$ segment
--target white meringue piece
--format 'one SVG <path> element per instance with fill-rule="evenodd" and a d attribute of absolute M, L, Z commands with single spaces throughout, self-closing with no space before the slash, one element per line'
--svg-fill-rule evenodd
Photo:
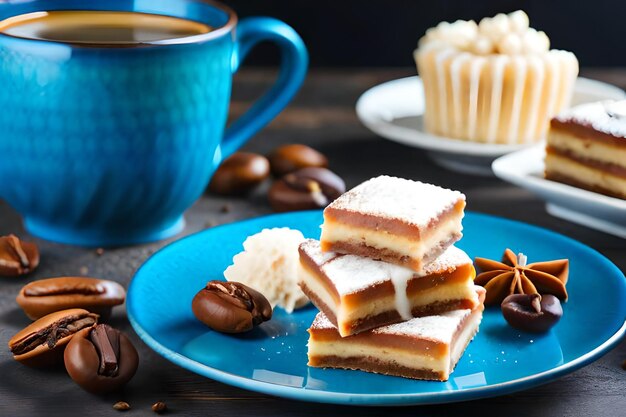
<path fill-rule="evenodd" d="M 287 228 L 274 228 L 272 229 L 265 229 L 258 233 L 250 236 L 243 243 L 244 250 L 234 256 L 232 265 L 224 271 L 225 278 L 229 281 L 236 281 L 247 285 L 260 292 L 266 297 L 273 307 L 277 305 L 290 313 L 295 309 L 308 304 L 308 299 L 301 290 L 298 284 L 300 264 L 298 246 L 304 241 L 304 237 L 300 231 Z"/>

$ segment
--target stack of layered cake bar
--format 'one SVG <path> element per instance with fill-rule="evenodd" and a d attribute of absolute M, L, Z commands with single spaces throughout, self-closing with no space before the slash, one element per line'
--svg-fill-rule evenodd
<path fill-rule="evenodd" d="M 320 241 L 307 240 L 299 247 L 301 267 L 300 287 L 320 311 L 309 330 L 308 354 L 310 366 L 354 369 L 412 378 L 445 381 L 477 331 L 482 317 L 483 289 L 473 285 L 474 271 L 470 258 L 453 244 L 461 238 L 465 196 L 459 192 L 424 183 L 386 176 L 381 176 L 367 181 L 341 196 L 325 209 Z"/>

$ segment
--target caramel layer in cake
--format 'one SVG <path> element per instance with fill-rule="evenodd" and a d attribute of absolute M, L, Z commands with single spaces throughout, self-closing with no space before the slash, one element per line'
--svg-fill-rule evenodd
<path fill-rule="evenodd" d="M 477 332 L 482 318 L 483 305 L 479 304 L 472 310 L 468 309 L 456 310 L 437 315 L 415 318 L 405 322 L 381 327 L 349 337 L 342 337 L 328 318 L 321 312 L 317 315 L 309 331 L 308 356 L 308 366 L 353 369 L 417 379 L 446 381 L 471 340 Z"/>
<path fill-rule="evenodd" d="M 453 246 L 449 247 L 437 260 L 429 264 L 419 273 L 404 267 L 355 255 L 347 255 L 330 252 L 322 252 L 319 242 L 309 239 L 299 246 L 301 266 L 300 285 L 303 291 L 337 328 L 341 336 L 347 336 L 385 325 L 410 319 L 414 317 L 439 313 L 456 309 L 473 308 L 479 303 L 473 284 L 475 272 L 470 258 L 461 250 Z"/>
<path fill-rule="evenodd" d="M 462 236 L 462 228 L 461 221 L 464 214 L 465 196 L 459 192 L 446 189 L 429 184 L 393 177 L 381 176 L 367 181 L 344 194 L 328 206 L 324 211 L 321 240 L 323 250 L 354 254 L 384 261 L 407 267 L 419 272 L 426 264 L 435 259 Z"/>
<path fill-rule="evenodd" d="M 552 121 L 546 150 L 545 171 L 546 178 L 626 200 L 626 102 L 599 102 L 582 105 L 563 113 Z"/>

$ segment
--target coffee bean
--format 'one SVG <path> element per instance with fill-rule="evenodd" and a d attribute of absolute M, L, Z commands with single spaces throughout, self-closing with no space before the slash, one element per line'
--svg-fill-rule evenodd
<path fill-rule="evenodd" d="M 345 192 L 345 184 L 343 180 L 335 174 L 327 169 L 323 168 L 305 168 L 286 175 L 282 178 L 274 183 L 268 192 L 268 196 L 270 203 L 274 210 L 279 212 L 303 210 L 322 208 L 326 206 Z"/>
<path fill-rule="evenodd" d="M 58 277 L 34 281 L 24 286 L 20 291 L 16 299 L 17 302 L 29 318 L 35 320 L 53 312 L 73 308 L 82 308 L 100 315 L 102 320 L 109 317 L 113 306 L 120 305 L 124 303 L 126 292 L 121 285 L 113 281 L 82 277 Z"/>
<path fill-rule="evenodd" d="M 122 401 L 118 401 L 113 405 L 113 409 L 117 410 L 118 411 L 126 411 L 130 409 L 131 407 L 129 403 Z"/>
<path fill-rule="evenodd" d="M 323 154 L 308 146 L 300 144 L 289 144 L 276 148 L 268 157 L 272 173 L 276 176 L 280 177 L 302 168 L 317 167 L 326 168 L 328 165 L 328 160 Z"/>
<path fill-rule="evenodd" d="M 50 366 L 61 362 L 64 348 L 78 332 L 84 329 L 88 330 L 96 325 L 98 316 L 83 309 L 68 309 L 49 314 L 37 320 L 19 332 L 11 338 L 8 344 L 15 360 L 30 366 Z"/>
<path fill-rule="evenodd" d="M 161 413 L 166 411 L 167 410 L 167 406 L 165 402 L 159 401 L 155 403 L 154 403 L 151 408 L 155 413 Z"/>
<path fill-rule="evenodd" d="M 548 330 L 558 322 L 563 313 L 562 307 L 558 298 L 549 294 L 542 295 L 536 294 L 514 294 L 506 297 L 501 304 L 502 313 L 507 322 L 513 327 L 524 331 L 540 333 Z"/>
<path fill-rule="evenodd" d="M 36 269 L 39 263 L 39 252 L 36 244 L 21 241 L 16 235 L 0 236 L 0 276 L 19 276 L 27 274 Z"/>
<path fill-rule="evenodd" d="M 87 329 L 76 334 L 67 346 L 64 355 L 64 360 L 66 369 L 71 378 L 81 387 L 90 393 L 103 393 L 115 390 L 127 383 L 134 375 L 138 366 L 138 353 L 126 335 L 115 329 L 105 324 L 100 324 L 93 328 Z"/>
<path fill-rule="evenodd" d="M 215 172 L 209 186 L 210 191 L 218 194 L 229 195 L 234 195 L 246 193 L 261 183 L 269 176 L 270 166 L 268 161 L 264 156 L 247 152 L 237 152 L 225 160 Z"/>
<path fill-rule="evenodd" d="M 227 333 L 238 333 L 247 331 L 260 324 L 271 319 L 272 315 L 272 308 L 269 302 L 262 294 L 251 288 L 238 282 L 210 281 L 205 287 L 197 293 L 192 302 L 192 310 L 197 319 L 215 330 Z"/>

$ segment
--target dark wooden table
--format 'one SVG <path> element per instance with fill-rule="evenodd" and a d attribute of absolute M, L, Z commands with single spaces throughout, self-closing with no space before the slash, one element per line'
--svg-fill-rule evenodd
<path fill-rule="evenodd" d="M 93 250 L 57 244 L 32 238 L 40 245 L 42 262 L 38 270 L 30 277 L 19 279 L 0 279 L 0 416 L 93 416 L 116 415 L 111 405 L 118 400 L 128 401 L 132 405 L 131 415 L 154 415 L 149 406 L 160 399 L 166 402 L 171 414 L 190 416 L 212 416 L 363 415 L 486 415 L 583 416 L 624 415 L 626 408 L 626 370 L 621 368 L 626 356 L 626 342 L 622 341 L 613 351 L 594 363 L 555 382 L 511 395 L 462 403 L 389 409 L 366 408 L 304 403 L 267 396 L 231 387 L 202 377 L 173 365 L 152 351 L 138 339 L 126 319 L 123 307 L 116 310 L 111 323 L 129 333 L 142 356 L 138 373 L 122 393 L 103 396 L 90 395 L 79 389 L 62 370 L 50 371 L 30 369 L 13 361 L 6 345 L 11 336 L 30 322 L 13 301 L 19 288 L 28 281 L 58 275 L 88 275 L 116 280 L 127 286 L 135 271 L 146 258 L 168 242 L 108 250 L 100 256 Z M 578 240 L 598 250 L 618 265 L 622 271 L 626 270 L 626 241 L 552 217 L 546 213 L 543 202 L 526 191 L 496 179 L 456 174 L 434 165 L 421 151 L 380 139 L 360 125 L 354 111 L 354 104 L 361 93 L 378 83 L 415 73 L 412 68 L 389 70 L 370 70 L 312 71 L 297 98 L 282 115 L 250 142 L 246 149 L 266 153 L 278 145 L 293 142 L 310 144 L 329 156 L 332 168 L 345 179 L 349 187 L 369 178 L 383 173 L 426 181 L 463 191 L 468 197 L 468 209 L 523 221 L 553 230 Z M 261 189 L 249 198 L 226 198 L 206 195 L 186 213 L 187 225 L 184 235 L 210 227 L 272 212 Z M 249 70 L 238 75 L 235 82 L 232 114 L 240 114 L 248 105 L 272 80 L 272 72 Z M 17 213 L 0 200 L 0 235 L 12 233 L 28 238 Z M 587 70 L 582 75 L 605 80 L 626 88 L 626 70 Z"/>

